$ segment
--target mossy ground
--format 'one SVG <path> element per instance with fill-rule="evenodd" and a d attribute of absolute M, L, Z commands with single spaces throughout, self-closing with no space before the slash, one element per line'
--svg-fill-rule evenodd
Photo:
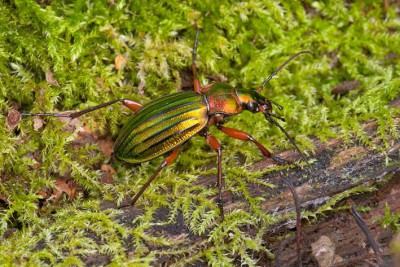
<path fill-rule="evenodd" d="M 380 149 L 388 145 L 388 136 L 399 137 L 393 118 L 400 113 L 387 105 L 400 93 L 400 23 L 398 11 L 393 4 L 385 7 L 383 2 L 295 1 L 250 1 L 246 2 L 200 1 L 189 2 L 173 1 L 27 1 L 0 1 L 0 106 L 2 110 L 0 129 L 0 197 L 2 205 L 0 211 L 0 265 L 82 265 L 87 256 L 106 255 L 109 263 L 116 266 L 125 263 L 147 266 L 163 255 L 182 257 L 182 264 L 202 260 L 216 267 L 240 262 L 255 266 L 258 260 L 253 251 L 270 254 L 261 239 L 268 225 L 279 219 L 258 210 L 259 204 L 267 200 L 250 196 L 245 188 L 254 183 L 268 185 L 260 179 L 264 172 L 253 173 L 246 170 L 247 166 L 261 157 L 253 145 L 230 139 L 216 131 L 211 131 L 224 145 L 223 166 L 227 190 L 246 198 L 248 206 L 227 214 L 225 222 L 218 225 L 219 211 L 214 199 L 216 189 L 193 185 L 199 175 L 216 174 L 215 168 L 204 170 L 203 165 L 216 162 L 216 156 L 200 137 L 193 138 L 173 166 L 164 171 L 138 202 L 138 208 L 142 211 L 129 226 L 120 222 L 121 210 L 100 208 L 105 200 L 121 202 L 124 197 L 131 196 L 155 169 L 162 159 L 134 166 L 110 162 L 115 171 L 112 185 L 101 183 L 100 166 L 110 160 L 97 145 L 85 142 L 79 146 L 70 145 L 77 139 L 77 132 L 71 133 L 65 130 L 66 122 L 47 117 L 45 127 L 36 130 L 33 118 L 23 118 L 15 130 L 10 130 L 6 123 L 7 112 L 14 108 L 27 112 L 53 112 L 57 110 L 79 110 L 117 98 L 129 98 L 144 104 L 160 96 L 181 90 L 190 71 L 191 53 L 197 23 L 201 29 L 198 52 L 198 65 L 202 84 L 217 80 L 225 80 L 239 88 L 256 88 L 278 66 L 290 56 L 301 50 L 310 50 L 313 54 L 298 58 L 276 76 L 262 93 L 285 107 L 281 114 L 287 121 L 284 126 L 304 151 L 313 154 L 312 137 L 324 141 L 341 135 L 349 145 L 355 141 Z M 275 152 L 291 148 L 290 141 L 278 130 L 270 125 L 258 114 L 243 113 L 229 121 L 226 125 L 244 130 Z M 98 136 L 116 136 L 129 111 L 116 105 L 80 118 L 78 123 L 85 124 Z M 201 247 L 175 250 L 176 240 L 149 231 L 151 227 L 175 220 L 181 214 L 192 235 L 204 235 Z M 60 178 L 72 180 L 79 189 L 76 199 L 39 204 L 42 197 L 38 192 L 55 186 L 54 181 Z M 361 128 L 359 123 L 376 119 L 382 143 L 374 144 Z M 341 96 L 331 94 L 331 89 L 345 81 L 357 81 L 361 86 Z M 154 213 L 163 208 L 170 210 L 165 222 L 154 221 Z M 119 54 L 119 60 L 127 59 L 125 66 L 116 68 L 115 61 Z M 237 166 L 239 152 L 245 159 L 245 166 Z M 256 229 L 251 235 L 242 229 L 244 225 Z"/>

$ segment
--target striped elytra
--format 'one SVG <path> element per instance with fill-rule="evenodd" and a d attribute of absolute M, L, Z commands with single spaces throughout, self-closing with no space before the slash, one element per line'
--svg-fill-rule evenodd
<path fill-rule="evenodd" d="M 193 92 L 180 92 L 157 99 L 142 107 L 133 115 L 129 119 L 122 129 L 116 141 L 114 151 L 117 158 L 124 161 L 132 163 L 138 163 L 150 160 L 164 154 L 172 149 L 181 145 L 205 127 L 208 121 L 207 105 L 203 102 L 203 95 Z"/>

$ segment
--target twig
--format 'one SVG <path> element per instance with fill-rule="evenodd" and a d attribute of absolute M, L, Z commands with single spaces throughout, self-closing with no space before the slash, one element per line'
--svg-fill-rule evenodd
<path fill-rule="evenodd" d="M 300 267 L 302 266 L 301 257 L 301 215 L 300 202 L 299 197 L 295 189 L 295 188 L 290 180 L 285 178 L 286 177 L 281 177 L 282 181 L 287 185 L 290 190 L 292 194 L 295 206 L 296 218 L 296 223 L 297 243 L 296 241 L 298 265 Z"/>
<path fill-rule="evenodd" d="M 366 237 L 369 243 L 373 249 L 377 258 L 377 259 L 379 266 L 382 266 L 383 262 L 382 255 L 378 244 L 374 238 L 371 232 L 358 212 L 356 207 L 353 201 L 350 200 L 351 206 L 351 212 L 357 224 L 361 230 L 362 230 Z"/>

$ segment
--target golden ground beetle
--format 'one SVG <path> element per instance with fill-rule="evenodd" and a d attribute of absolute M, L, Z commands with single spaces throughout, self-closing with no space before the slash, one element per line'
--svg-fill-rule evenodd
<path fill-rule="evenodd" d="M 130 204 L 120 207 L 133 206 L 142 194 L 163 168 L 171 164 L 178 155 L 180 146 L 197 134 L 204 137 L 207 143 L 218 155 L 218 204 L 222 219 L 224 218 L 222 192 L 222 151 L 221 146 L 217 139 L 209 133 L 209 127 L 214 125 L 220 130 L 229 136 L 240 140 L 253 142 L 260 150 L 264 156 L 271 158 L 278 163 L 289 164 L 293 163 L 272 155 L 267 149 L 250 135 L 240 130 L 223 126 L 224 121 L 231 116 L 239 114 L 245 110 L 255 113 L 261 112 L 265 116 L 266 120 L 280 128 L 300 153 L 303 158 L 307 163 L 307 159 L 286 131 L 277 122 L 274 118 L 284 120 L 271 112 L 273 105 L 282 110 L 279 104 L 260 95 L 259 93 L 273 76 L 297 56 L 310 51 L 300 51 L 287 60 L 266 79 L 261 86 L 254 90 L 248 89 L 236 89 L 227 83 L 217 82 L 202 86 L 198 78 L 196 66 L 196 55 L 199 31 L 197 30 L 192 55 L 192 69 L 194 77 L 194 92 L 180 92 L 168 95 L 153 101 L 143 106 L 137 102 L 127 99 L 118 99 L 81 111 L 69 114 L 48 113 L 20 114 L 24 116 L 43 116 L 66 117 L 73 119 L 87 113 L 110 105 L 119 102 L 131 109 L 134 113 L 122 129 L 115 143 L 114 152 L 117 159 L 132 163 L 141 163 L 165 154 L 169 154 L 133 198 Z"/>

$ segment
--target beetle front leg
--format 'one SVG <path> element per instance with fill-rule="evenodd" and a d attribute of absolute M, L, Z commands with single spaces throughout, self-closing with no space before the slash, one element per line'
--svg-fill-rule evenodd
<path fill-rule="evenodd" d="M 134 196 L 130 204 L 123 205 L 118 207 L 119 208 L 123 208 L 129 206 L 134 206 L 137 201 L 150 184 L 155 178 L 163 168 L 169 165 L 175 160 L 179 153 L 179 147 L 176 147 L 169 156 L 164 159 L 164 161 L 163 161 L 152 175 L 142 187 L 138 193 Z"/>
<path fill-rule="evenodd" d="M 279 163 L 284 164 L 292 164 L 296 166 L 296 167 L 300 167 L 297 164 L 287 161 L 278 157 L 274 156 L 261 144 L 250 135 L 244 132 L 237 129 L 225 127 L 221 125 L 217 125 L 218 129 L 225 133 L 229 136 L 239 140 L 246 141 L 250 141 L 254 143 L 257 146 L 264 156 L 268 157 Z"/>
<path fill-rule="evenodd" d="M 217 181 L 218 191 L 218 208 L 219 206 L 222 222 L 224 219 L 223 201 L 222 194 L 222 188 L 223 184 L 222 177 L 222 150 L 221 145 L 217 139 L 212 135 L 208 132 L 200 134 L 205 137 L 207 143 L 212 149 L 218 153 L 218 177 Z"/>

